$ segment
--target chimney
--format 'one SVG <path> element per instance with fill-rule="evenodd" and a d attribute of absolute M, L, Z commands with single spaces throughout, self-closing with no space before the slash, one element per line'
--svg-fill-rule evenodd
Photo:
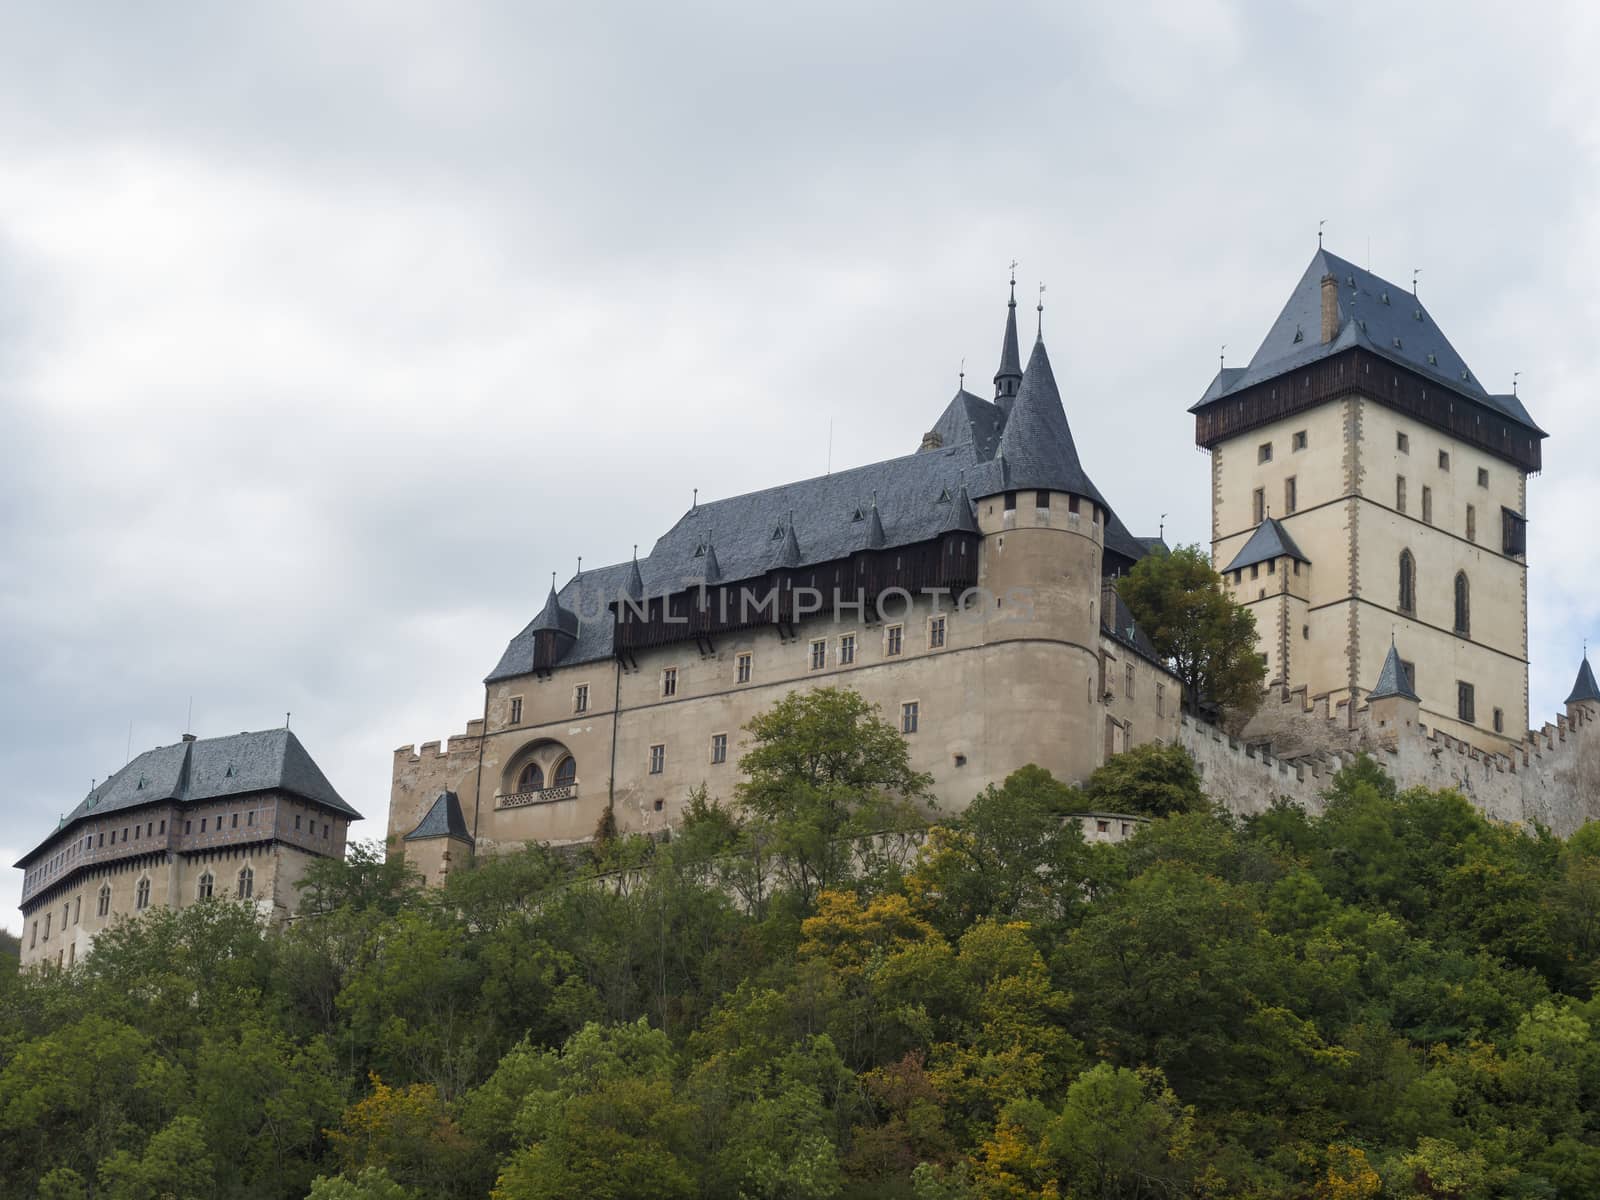
<path fill-rule="evenodd" d="M 1338 301 L 1338 286 L 1336 278 L 1331 272 L 1321 278 L 1321 342 L 1325 344 L 1330 343 L 1337 337 L 1339 330 Z"/>
<path fill-rule="evenodd" d="M 186 743 L 195 741 L 197 736 L 189 732 L 182 735 L 182 742 Z"/>
<path fill-rule="evenodd" d="M 920 449 L 924 451 L 939 449 L 943 446 L 942 436 L 936 431 L 928 431 L 923 436 Z"/>

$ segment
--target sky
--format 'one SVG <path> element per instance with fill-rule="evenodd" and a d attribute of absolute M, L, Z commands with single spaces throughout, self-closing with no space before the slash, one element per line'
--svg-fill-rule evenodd
<path fill-rule="evenodd" d="M 1584 532 L 1597 509 L 1600 357 L 1600 10 L 1593 5 L 1186 3 L 428 4 L 287 2 L 275 4 L 9 5 L 0 14 L 0 715 L 0 854 L 7 868 L 133 751 L 289 721 L 336 786 L 367 817 L 353 837 L 384 835 L 393 749 L 459 732 L 482 709 L 482 677 L 541 604 L 551 578 L 646 549 L 692 503 L 912 451 L 954 390 L 964 360 L 971 390 L 986 393 L 1000 348 L 1007 264 L 1016 257 L 1023 305 L 1044 281 L 1046 339 L 1086 468 L 1134 532 L 1194 543 L 1208 537 L 1208 465 L 1186 413 L 1218 368 L 1247 362 L 1325 233 L 1328 248 L 1405 285 L 1415 267 L 1429 310 L 1490 391 L 1519 390 L 1550 439 L 1529 495 L 1532 709 L 1535 724 L 1555 714 L 1600 617 L 1600 544 Z M 0 871 L 0 925 L 19 931 L 20 871 Z"/>

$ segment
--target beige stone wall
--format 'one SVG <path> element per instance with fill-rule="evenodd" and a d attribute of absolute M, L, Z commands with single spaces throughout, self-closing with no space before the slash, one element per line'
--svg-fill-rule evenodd
<path fill-rule="evenodd" d="M 293 884 L 317 856 L 343 856 L 348 822 L 325 810 L 282 794 L 264 794 L 185 806 L 163 805 L 131 812 L 124 810 L 78 825 L 50 857 L 62 856 L 63 871 L 38 879 L 23 902 L 22 964 L 71 965 L 89 951 L 96 936 L 116 920 L 140 914 L 137 899 L 141 879 L 150 882 L 149 906 L 185 907 L 197 901 L 201 876 L 211 873 L 214 897 L 235 897 L 240 869 L 248 864 L 253 872 L 253 895 L 264 917 L 278 922 L 289 917 L 299 902 Z M 101 887 L 111 889 L 108 913 L 99 914 Z M 133 837 L 136 817 L 140 837 Z"/>
<path fill-rule="evenodd" d="M 904 613 L 898 605 L 870 624 L 850 610 L 809 619 L 787 640 L 769 627 L 720 637 L 706 654 L 691 642 L 647 651 L 626 671 L 613 662 L 581 664 L 489 685 L 483 731 L 396 752 L 389 835 L 392 846 L 416 825 L 441 790 L 456 790 L 481 852 L 531 841 L 570 843 L 590 838 L 613 792 L 618 827 L 627 832 L 657 833 L 675 823 L 691 789 L 702 786 L 715 798 L 732 799 L 747 721 L 797 688 L 844 685 L 859 691 L 898 727 L 907 703 L 917 704 L 917 731 L 907 734 L 914 766 L 931 774 L 940 805 L 957 812 L 982 788 L 1031 761 L 1070 781 L 1081 780 L 1106 759 L 1113 723 L 1136 741 L 1175 733 L 1180 700 L 1176 680 L 1099 632 L 1102 526 L 1087 501 L 1076 514 L 1067 496 L 1055 492 L 1042 510 L 1030 490 L 1009 513 L 999 496 L 980 502 L 979 595 L 963 609 L 950 597 L 918 597 Z M 545 802 L 519 803 L 518 780 L 529 761 L 540 762 L 548 786 L 554 765 L 569 752 L 578 764 L 573 792 Z M 586 684 L 588 712 L 574 712 L 574 693 Z M 713 762 L 713 738 L 727 737 L 726 759 Z M 931 621 L 944 620 L 944 645 L 932 645 Z M 854 638 L 855 661 L 841 662 L 841 642 Z M 812 641 L 824 642 L 822 666 L 812 668 Z M 402 848 L 416 862 L 432 853 L 411 843 Z M 889 654 L 891 626 L 900 630 L 900 654 Z M 739 682 L 739 660 L 750 655 L 750 679 Z M 675 671 L 674 695 L 664 695 L 664 671 Z M 662 770 L 650 770 L 655 746 L 663 747 Z M 1126 668 L 1135 671 L 1134 696 L 1126 695 Z M 522 721 L 510 723 L 518 699 Z"/>

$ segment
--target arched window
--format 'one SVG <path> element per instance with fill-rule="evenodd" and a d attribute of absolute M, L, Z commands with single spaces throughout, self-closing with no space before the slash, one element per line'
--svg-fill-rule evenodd
<path fill-rule="evenodd" d="M 544 786 L 544 778 L 542 769 L 537 762 L 530 762 L 523 770 L 518 781 L 518 791 L 532 791 L 541 790 Z"/>
<path fill-rule="evenodd" d="M 253 869 L 247 865 L 240 870 L 238 877 L 237 897 L 241 899 L 253 899 Z"/>
<path fill-rule="evenodd" d="M 1402 550 L 1399 560 L 1399 585 L 1398 606 L 1401 612 L 1415 613 L 1416 580 L 1415 582 L 1415 560 L 1409 550 Z"/>
<path fill-rule="evenodd" d="M 560 787 L 572 785 L 576 778 L 576 768 L 575 759 L 570 755 L 563 758 L 557 766 L 553 778 L 554 786 Z"/>
<path fill-rule="evenodd" d="M 149 907 L 151 886 L 149 878 L 142 878 L 139 882 L 136 889 L 136 908 L 141 911 Z"/>
<path fill-rule="evenodd" d="M 111 903 L 112 892 L 109 884 L 104 884 L 100 890 L 98 896 L 98 916 L 103 917 L 108 916 Z"/>
<path fill-rule="evenodd" d="M 1467 574 L 1463 571 L 1456 574 L 1454 584 L 1454 629 L 1457 634 L 1463 636 L 1470 636 L 1470 587 Z"/>
<path fill-rule="evenodd" d="M 214 890 L 214 877 L 208 870 L 199 877 L 197 888 L 197 899 L 203 900 L 212 898 Z"/>

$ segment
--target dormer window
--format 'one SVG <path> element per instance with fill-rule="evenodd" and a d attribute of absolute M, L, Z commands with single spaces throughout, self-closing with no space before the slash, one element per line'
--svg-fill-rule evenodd
<path fill-rule="evenodd" d="M 782 540 L 784 535 L 784 527 L 780 524 L 774 528 L 771 540 Z"/>

